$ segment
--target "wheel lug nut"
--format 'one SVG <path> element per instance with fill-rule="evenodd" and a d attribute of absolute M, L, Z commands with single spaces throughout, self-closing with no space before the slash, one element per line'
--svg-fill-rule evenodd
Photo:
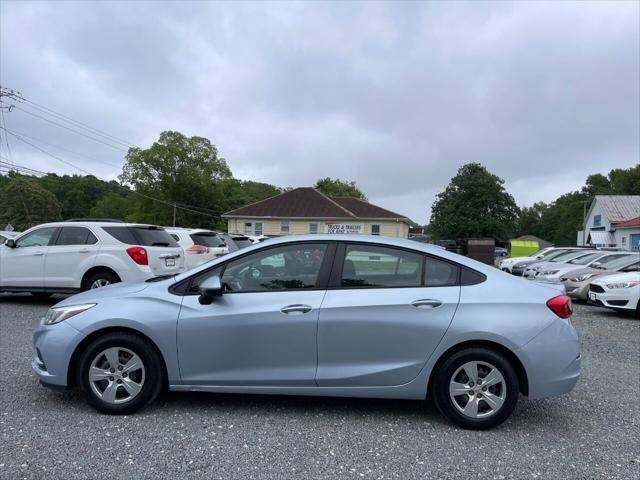
<path fill-rule="evenodd" d="M 113 381 L 114 379 L 113 375 L 112 377 L 111 375 L 109 378 L 110 381 Z"/>
<path fill-rule="evenodd" d="M 111 373 L 114 373 L 115 371 L 114 367 L 113 369 L 112 367 L 110 370 Z"/>
<path fill-rule="evenodd" d="M 478 393 L 477 397 L 480 398 L 482 398 L 482 394 Z"/>
<path fill-rule="evenodd" d="M 127 373 L 125 372 L 123 372 L 122 375 L 123 377 L 127 377 Z"/>
<path fill-rule="evenodd" d="M 472 387 L 474 386 L 474 382 L 469 382 L 469 386 Z"/>
<path fill-rule="evenodd" d="M 488 389 L 486 387 L 482 387 L 482 391 L 486 391 Z"/>
<path fill-rule="evenodd" d="M 119 384 L 123 383 L 122 382 L 122 380 L 118 379 L 117 382 Z"/>
<path fill-rule="evenodd" d="M 122 366 L 118 366 L 118 370 L 120 371 L 124 368 Z"/>
<path fill-rule="evenodd" d="M 474 393 L 473 392 L 469 392 L 469 396 L 472 397 L 474 396 Z"/>

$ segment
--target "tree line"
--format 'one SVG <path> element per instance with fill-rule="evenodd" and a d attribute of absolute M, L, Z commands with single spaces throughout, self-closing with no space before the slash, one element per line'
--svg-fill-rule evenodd
<path fill-rule="evenodd" d="M 104 181 L 90 175 L 59 175 L 52 173 L 39 177 L 22 175 L 14 172 L 0 176 L 0 231 L 8 222 L 17 230 L 24 230 L 40 223 L 75 218 L 110 218 L 133 222 L 172 225 L 175 217 L 175 226 L 226 229 L 225 223 L 220 217 L 221 213 L 280 194 L 287 189 L 270 184 L 234 178 L 226 160 L 219 156 L 217 148 L 208 139 L 201 137 L 188 137 L 178 132 L 166 131 L 148 149 L 130 148 L 126 156 L 122 172 L 116 181 Z M 367 199 L 353 182 L 323 177 L 314 186 L 329 195 L 349 195 Z"/>
<path fill-rule="evenodd" d="M 182 226 L 217 229 L 226 229 L 221 213 L 282 193 L 288 189 L 266 183 L 235 179 L 227 163 L 210 140 L 198 136 L 188 137 L 176 131 L 165 131 L 148 149 L 130 148 L 126 156 L 123 169 L 117 180 L 104 181 L 92 176 L 48 174 L 40 177 L 22 175 L 14 172 L 0 176 L 0 229 L 10 222 L 16 230 L 24 230 L 39 223 L 74 218 L 111 218 L 132 222 L 171 225 Z M 640 165 L 627 169 L 612 169 L 608 175 L 596 174 L 588 176 L 582 189 L 564 194 L 551 203 L 539 202 L 529 207 L 518 207 L 512 195 L 505 190 L 503 180 L 478 163 L 469 163 L 462 166 L 433 203 L 430 222 L 423 228 L 436 239 L 452 239 L 460 242 L 472 238 L 495 238 L 497 242 L 505 242 L 518 235 L 529 234 L 538 236 L 556 244 L 575 244 L 576 232 L 582 228 L 583 213 L 596 195 L 624 194 L 640 194 Z M 326 177 L 318 180 L 313 186 L 328 195 L 368 198 L 355 182 Z"/>

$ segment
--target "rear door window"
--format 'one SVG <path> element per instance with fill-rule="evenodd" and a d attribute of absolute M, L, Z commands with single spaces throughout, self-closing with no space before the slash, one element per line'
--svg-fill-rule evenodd
<path fill-rule="evenodd" d="M 423 256 L 419 254 L 392 248 L 367 245 L 347 245 L 340 284 L 343 287 L 420 287 L 422 283 Z"/>

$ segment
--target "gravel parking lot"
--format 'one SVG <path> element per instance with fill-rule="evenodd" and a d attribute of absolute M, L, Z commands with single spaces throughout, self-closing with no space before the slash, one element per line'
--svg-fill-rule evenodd
<path fill-rule="evenodd" d="M 532 401 L 521 398 L 514 416 L 499 428 L 488 432 L 463 431 L 450 425 L 431 407 L 425 407 L 423 402 L 167 393 L 148 410 L 132 416 L 114 417 L 97 414 L 73 392 L 57 393 L 39 386 L 30 369 L 32 332 L 35 324 L 55 300 L 43 302 L 27 296 L 0 295 L 0 475 L 1 479 L 28 478 L 140 478 L 357 478 L 480 478 L 484 479 L 527 478 L 640 478 L 640 321 L 608 310 L 577 304 L 573 320 L 583 340 L 583 376 L 573 393 L 550 400 Z"/>

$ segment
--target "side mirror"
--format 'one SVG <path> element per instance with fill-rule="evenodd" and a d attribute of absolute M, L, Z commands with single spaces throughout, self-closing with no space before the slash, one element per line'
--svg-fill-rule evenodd
<path fill-rule="evenodd" d="M 221 281 L 220 277 L 217 275 L 213 275 L 202 282 L 202 283 L 199 287 L 200 294 L 199 299 L 199 303 L 203 305 L 210 305 L 214 301 L 216 297 L 222 296 L 223 292 Z"/>
<path fill-rule="evenodd" d="M 8 239 L 5 241 L 5 245 L 10 248 L 16 248 L 16 244 L 14 239 Z"/>

